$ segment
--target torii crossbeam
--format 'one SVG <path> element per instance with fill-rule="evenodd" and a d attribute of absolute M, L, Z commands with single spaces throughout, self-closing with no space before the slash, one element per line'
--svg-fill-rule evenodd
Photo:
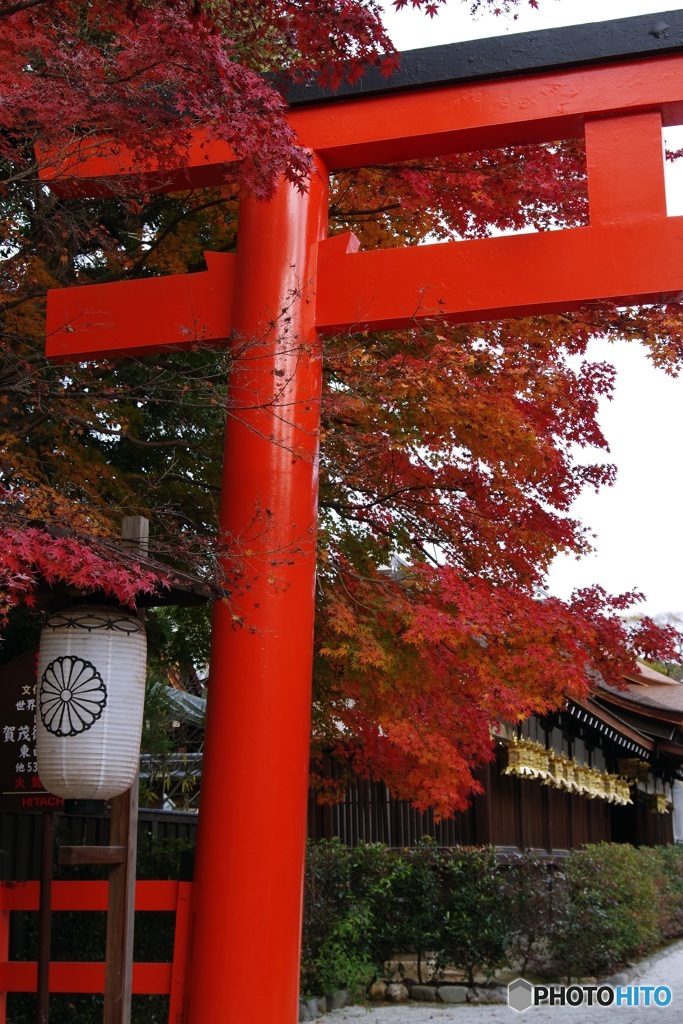
<path fill-rule="evenodd" d="M 236 411 L 227 424 L 221 526 L 226 535 L 244 538 L 252 530 L 249 560 L 255 583 L 238 598 L 237 618 L 251 628 L 235 626 L 235 609 L 218 602 L 214 618 L 209 699 L 191 930 L 185 1024 L 251 1020 L 256 1013 L 260 1024 L 293 1024 L 297 1019 L 302 874 L 305 845 L 317 501 L 317 462 L 321 376 L 320 336 L 342 330 L 400 327 L 433 315 L 468 321 L 571 309 L 588 301 L 649 302 L 683 295 L 683 218 L 666 216 L 661 126 L 683 123 L 683 11 L 653 17 L 458 45 L 404 55 L 403 70 L 390 82 L 369 79 L 333 97 L 312 89 L 292 95 L 289 117 L 301 143 L 313 151 L 317 172 L 305 196 L 283 183 L 268 205 L 245 195 L 240 202 L 238 254 L 207 254 L 207 271 L 186 276 L 68 289 L 49 294 L 48 353 L 61 359 L 148 352 L 163 346 L 240 337 L 247 346 L 231 374 L 229 403 Z M 327 173 L 338 169 L 506 145 L 586 137 L 590 225 L 561 231 L 361 253 L 352 234 L 326 239 Z M 230 152 L 220 146 L 199 150 L 196 158 L 154 183 L 160 190 L 217 183 Z M 124 150 L 78 165 L 78 190 L 96 192 L 107 178 L 140 175 Z M 270 573 L 271 551 L 295 550 L 297 555 Z M 253 526 L 257 510 L 268 510 L 269 527 L 262 535 Z M 269 807 L 269 834 L 258 829 L 258 808 Z"/>

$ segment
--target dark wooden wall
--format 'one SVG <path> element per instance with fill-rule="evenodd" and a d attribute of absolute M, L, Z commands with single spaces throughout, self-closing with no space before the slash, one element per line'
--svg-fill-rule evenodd
<path fill-rule="evenodd" d="M 339 838 L 345 845 L 356 846 L 360 842 L 381 842 L 393 847 L 400 848 L 412 846 L 425 836 L 431 836 L 441 846 L 471 845 L 489 840 L 482 838 L 477 839 L 477 824 L 474 809 L 437 824 L 432 811 L 418 812 L 407 802 L 392 798 L 386 786 L 382 783 L 359 780 L 349 785 L 346 796 L 339 804 L 320 806 L 313 791 L 309 792 L 308 834 L 310 839 Z"/>
<path fill-rule="evenodd" d="M 531 849 L 553 853 L 604 841 L 629 842 L 635 845 L 659 845 L 673 842 L 672 816 L 653 814 L 645 797 L 637 794 L 634 806 L 619 807 L 599 799 L 589 799 L 546 786 L 539 781 L 501 774 L 506 763 L 506 750 L 498 748 L 496 760 L 479 773 L 486 795 L 474 798 L 469 810 L 436 824 L 430 811 L 421 814 L 404 801 L 394 799 L 385 784 L 360 780 L 349 786 L 345 800 L 333 806 L 319 806 L 313 793 L 309 794 L 308 834 L 311 839 L 338 838 L 347 845 L 356 846 L 360 841 L 385 843 L 395 847 L 410 847 L 427 835 L 433 837 L 439 846 L 492 844 L 504 850 Z M 324 772 L 334 779 L 336 767 L 329 759 L 324 766 Z"/>
<path fill-rule="evenodd" d="M 424 836 L 432 836 L 440 847 L 492 844 L 504 851 L 530 849 L 555 853 L 602 841 L 629 842 L 635 845 L 661 845 L 673 842 L 672 814 L 652 814 L 647 797 L 638 794 L 633 806 L 615 807 L 601 800 L 566 794 L 534 780 L 522 780 L 501 773 L 506 761 L 504 751 L 499 751 L 497 760 L 480 773 L 486 795 L 475 797 L 469 810 L 435 824 L 432 811 L 418 812 L 407 802 L 393 798 L 384 783 L 358 780 L 349 785 L 345 799 L 332 806 L 319 806 L 312 790 L 309 794 L 308 834 L 310 839 L 339 838 L 345 845 L 356 846 L 360 842 L 381 842 L 396 848 L 412 847 Z M 2 813 L 0 817 L 0 878 L 19 881 L 39 878 L 40 813 Z M 191 812 L 140 811 L 139 832 L 159 838 L 182 838 L 194 843 L 198 816 Z M 107 844 L 109 820 L 103 816 L 56 815 L 56 827 L 61 842 L 72 844 Z M 260 821 L 267 831 L 267 812 Z M 326 765 L 332 774 L 334 765 Z"/>

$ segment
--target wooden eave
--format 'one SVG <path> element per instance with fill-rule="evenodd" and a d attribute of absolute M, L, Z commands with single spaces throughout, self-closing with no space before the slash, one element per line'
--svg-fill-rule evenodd
<path fill-rule="evenodd" d="M 583 700 L 572 698 L 570 704 L 582 710 L 587 714 L 600 720 L 626 740 L 637 744 L 650 753 L 654 753 L 655 745 L 653 741 L 596 703 L 590 697 Z"/>
<path fill-rule="evenodd" d="M 590 697 L 583 702 L 578 702 L 584 707 L 610 727 L 631 741 L 638 742 L 652 750 L 653 746 L 648 737 L 643 735 L 639 730 L 604 708 Z"/>
<path fill-rule="evenodd" d="M 683 764 L 683 743 L 678 743 L 674 741 L 662 741 L 657 744 L 657 750 L 661 755 L 674 758 Z"/>

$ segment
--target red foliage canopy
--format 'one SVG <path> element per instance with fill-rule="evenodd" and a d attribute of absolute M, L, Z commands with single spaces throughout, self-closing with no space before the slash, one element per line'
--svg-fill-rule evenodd
<path fill-rule="evenodd" d="M 111 552 L 96 549 L 90 544 L 74 538 L 53 537 L 41 527 L 30 527 L 23 530 L 0 528 L 0 541 L 2 545 L 2 557 L 0 561 L 0 626 L 4 623 L 10 610 L 21 602 L 30 608 L 35 605 L 37 587 L 41 584 L 53 585 L 66 582 L 73 587 L 98 592 L 115 599 L 124 606 L 133 606 L 139 594 L 156 592 L 164 583 L 164 578 L 158 573 L 142 567 L 129 557 L 124 563 L 115 561 Z"/>
<path fill-rule="evenodd" d="M 364 66 L 384 60 L 379 54 L 393 51 L 373 0 L 251 0 L 247 3 L 218 2 L 204 3 L 195 0 L 132 0 L 111 3 L 106 0 L 30 0 L 24 3 L 0 2 L 0 63 L 4 69 L 0 87 L 0 157 L 15 163 L 18 159 L 17 140 L 49 141 L 51 145 L 93 135 L 111 135 L 144 157 L 152 147 L 161 163 L 189 143 L 192 130 L 201 122 L 210 139 L 229 143 L 239 159 L 238 177 L 258 194 L 267 194 L 275 177 L 282 173 L 303 186 L 310 163 L 284 119 L 284 100 L 261 73 L 286 66 L 293 77 L 316 75 L 334 85 L 344 74 L 357 78 Z M 23 153 L 29 165 L 32 153 Z"/>
<path fill-rule="evenodd" d="M 610 598 L 598 586 L 563 603 L 542 593 L 543 577 L 556 551 L 585 551 L 586 532 L 567 512 L 580 487 L 610 484 L 611 466 L 576 466 L 574 448 L 607 447 L 596 420 L 597 402 L 612 386 L 611 367 L 578 362 L 592 333 L 644 341 L 654 361 L 673 373 L 683 355 L 683 320 L 677 304 L 641 310 L 587 309 L 576 314 L 468 327 L 434 324 L 401 334 L 341 337 L 327 342 L 322 446 L 318 648 L 314 713 L 316 740 L 349 754 L 356 769 L 384 777 L 395 793 L 446 814 L 463 805 L 473 785 L 472 766 L 489 755 L 491 722 L 548 710 L 588 687 L 591 671 L 615 681 L 636 655 L 668 657 L 672 637 L 646 620 L 632 633 L 620 616 L 635 595 Z M 155 583 L 144 571 L 110 563 L 76 541 L 54 541 L 18 525 L 11 508 L 42 519 L 49 508 L 100 529 L 100 512 L 79 508 L 73 494 L 92 491 L 99 467 L 119 454 L 101 438 L 171 446 L 165 394 L 146 439 L 133 437 L 135 424 L 144 420 L 144 385 L 132 373 L 98 405 L 93 396 L 111 366 L 52 381 L 39 367 L 40 309 L 30 303 L 49 286 L 110 273 L 177 270 L 196 261 L 197 234 L 227 248 L 234 243 L 234 184 L 266 196 L 280 173 L 304 188 L 309 161 L 284 121 L 283 100 L 260 72 L 288 67 L 297 75 L 319 74 L 334 85 L 345 66 L 352 76 L 390 49 L 374 0 L 257 0 L 246 2 L 24 0 L 0 0 L 0 138 L 3 271 L 3 369 L 12 385 L 0 395 L 0 511 L 0 614 L 30 595 L 37 577 L 99 588 L 125 601 Z M 578 224 L 587 215 L 582 146 L 572 142 L 339 174 L 330 208 L 333 225 L 351 227 L 367 246 L 405 244 L 430 237 L 477 236 L 498 229 Z M 198 122 L 237 153 L 229 196 L 129 202 L 117 215 L 79 203 L 47 206 L 37 175 L 36 146 L 108 133 L 144 157 L 151 146 L 162 163 L 189 141 Z M 47 470 L 26 462 L 16 474 L 10 463 L 21 458 L 18 439 L 34 438 L 59 404 L 61 425 L 41 449 Z M 198 449 L 221 434 L 205 419 L 187 431 Z M 80 434 L 103 459 L 71 465 Z M 199 471 L 190 458 L 182 483 L 192 500 Z M 124 504 L 122 471 L 108 475 L 107 487 Z M 220 412 L 219 404 L 204 392 L 201 416 Z M 133 398 L 124 418 L 111 397 L 123 393 Z M 136 218 L 137 248 L 129 246 L 130 222 Z M 139 242 L 153 237 L 148 257 Z"/>

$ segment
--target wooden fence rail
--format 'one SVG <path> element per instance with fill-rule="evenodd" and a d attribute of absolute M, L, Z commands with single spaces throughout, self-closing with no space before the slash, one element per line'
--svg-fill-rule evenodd
<path fill-rule="evenodd" d="M 132 992 L 137 995 L 169 995 L 169 1024 L 181 1024 L 185 982 L 185 971 L 190 900 L 192 883 L 175 881 L 138 881 L 136 885 L 135 911 L 165 911 L 175 913 L 173 960 L 168 963 L 134 963 Z M 39 882 L 30 881 L 21 883 L 0 882 L 0 1024 L 6 1024 L 6 998 L 8 992 L 35 992 L 37 984 L 37 966 L 36 962 L 9 960 L 10 914 L 14 911 L 37 911 L 39 903 Z M 103 962 L 66 962 L 52 961 L 49 975 L 51 993 L 104 993 L 105 967 Z M 107 911 L 107 881 L 54 881 L 52 889 L 53 911 Z"/>

